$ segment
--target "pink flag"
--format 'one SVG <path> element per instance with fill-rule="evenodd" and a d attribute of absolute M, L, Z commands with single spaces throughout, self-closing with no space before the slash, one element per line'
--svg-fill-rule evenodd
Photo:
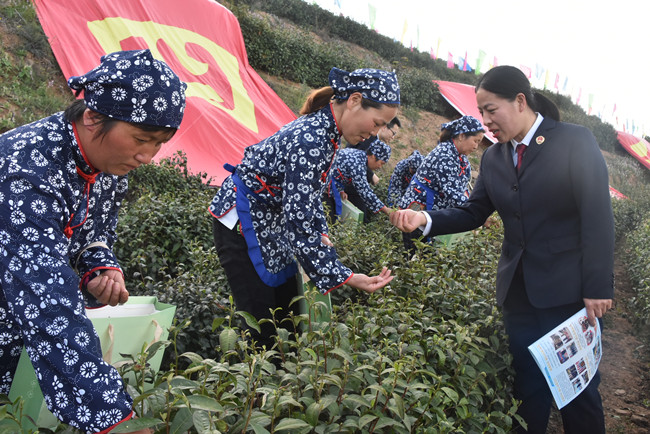
<path fill-rule="evenodd" d="M 554 85 L 557 90 L 559 90 L 559 73 L 556 73 L 555 85 L 554 83 Z"/>
<path fill-rule="evenodd" d="M 447 68 L 452 69 L 454 68 L 454 64 L 453 55 L 451 52 L 448 52 Z"/>
<path fill-rule="evenodd" d="M 463 61 L 463 66 L 462 70 L 465 71 L 469 70 L 468 69 L 467 58 L 467 50 Z"/>

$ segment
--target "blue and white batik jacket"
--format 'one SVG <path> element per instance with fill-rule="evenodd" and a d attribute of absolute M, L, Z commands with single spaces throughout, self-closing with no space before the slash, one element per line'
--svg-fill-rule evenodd
<path fill-rule="evenodd" d="M 417 203 L 428 210 L 437 210 L 461 205 L 469 198 L 469 182 L 471 178 L 471 167 L 467 156 L 459 153 L 452 141 L 440 142 L 427 156 L 426 156 L 413 177 L 399 203 L 399 208 L 406 209 Z"/>
<path fill-rule="evenodd" d="M 119 207 L 128 186 L 126 178 L 95 172 L 86 160 L 71 124 L 64 120 L 62 112 L 0 135 L 0 304 L 0 365 L 2 369 L 0 380 L 0 392 L 7 394 L 23 343 L 34 365 L 47 406 L 59 419 L 72 426 L 91 432 L 104 430 L 130 416 L 132 402 L 117 371 L 103 361 L 98 337 L 84 311 L 83 282 L 102 269 L 120 269 L 112 250 Z M 97 306 L 98 302 L 87 294 L 90 304 Z"/>
<path fill-rule="evenodd" d="M 355 189 L 371 212 L 376 213 L 384 206 L 383 202 L 379 199 L 370 185 L 367 178 L 367 153 L 362 150 L 354 148 L 345 148 L 340 151 L 337 156 L 333 165 L 332 176 L 339 191 L 343 191 L 345 187 L 351 186 Z"/>
<path fill-rule="evenodd" d="M 226 178 L 209 207 L 210 214 L 219 219 L 236 207 L 249 250 L 254 247 L 256 258 L 251 252 L 251 258 L 260 277 L 270 286 L 277 286 L 283 283 L 289 275 L 295 272 L 295 258 L 321 293 L 325 293 L 345 283 L 352 275 L 352 271 L 338 260 L 335 249 L 321 243 L 321 236 L 328 233 L 321 197 L 329 181 L 329 173 L 341 136 L 331 110 L 331 105 L 312 113 L 301 117 L 287 124 L 276 133 L 260 142 L 245 149 L 243 159 L 232 175 Z"/>

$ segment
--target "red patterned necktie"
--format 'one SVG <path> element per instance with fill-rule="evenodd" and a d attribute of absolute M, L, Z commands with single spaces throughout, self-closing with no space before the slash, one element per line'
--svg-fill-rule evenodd
<path fill-rule="evenodd" d="M 522 163 L 523 155 L 526 149 L 526 145 L 522 143 L 521 143 L 516 146 L 517 160 L 517 164 L 516 166 L 518 172 Z"/>

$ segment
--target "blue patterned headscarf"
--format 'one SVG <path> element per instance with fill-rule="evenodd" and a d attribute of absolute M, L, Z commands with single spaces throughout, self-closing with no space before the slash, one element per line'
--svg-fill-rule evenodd
<path fill-rule="evenodd" d="M 407 162 L 408 167 L 412 171 L 416 171 L 422 163 L 423 159 L 423 157 L 419 151 L 418 150 L 414 150 L 412 154 L 408 157 Z"/>
<path fill-rule="evenodd" d="M 441 130 L 449 129 L 451 133 L 451 137 L 455 137 L 462 133 L 472 133 L 482 131 L 486 131 L 482 124 L 479 120 L 471 116 L 467 115 L 448 123 L 441 124 Z"/>
<path fill-rule="evenodd" d="M 373 155 L 379 160 L 386 162 L 389 160 L 391 153 L 391 149 L 389 145 L 378 139 L 371 143 L 368 149 L 369 155 Z"/>
<path fill-rule="evenodd" d="M 143 50 L 121 51 L 102 56 L 100 65 L 83 75 L 70 77 L 67 82 L 70 88 L 77 91 L 84 90 L 84 100 L 88 108 L 112 118 L 131 123 L 136 123 L 164 127 L 179 128 L 182 120 L 185 107 L 185 91 L 187 84 L 181 81 L 165 62 L 153 58 L 149 49 Z"/>
<path fill-rule="evenodd" d="M 396 75 L 395 73 L 377 69 L 359 69 L 349 72 L 333 67 L 328 75 L 330 86 L 334 89 L 335 99 L 347 100 L 352 93 L 357 92 L 361 93 L 364 98 L 380 103 L 391 104 L 400 104 L 400 90 Z"/>

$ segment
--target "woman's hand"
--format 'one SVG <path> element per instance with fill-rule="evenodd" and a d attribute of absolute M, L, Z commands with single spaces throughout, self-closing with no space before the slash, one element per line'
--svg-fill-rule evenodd
<path fill-rule="evenodd" d="M 345 191 L 341 191 L 339 192 L 341 199 L 342 200 L 346 201 L 348 200 L 348 196 L 346 192 Z"/>
<path fill-rule="evenodd" d="M 326 246 L 330 247 L 334 247 L 334 245 L 326 234 L 322 234 L 324 235 L 321 235 L 321 243 Z"/>
<path fill-rule="evenodd" d="M 384 267 L 378 276 L 368 276 L 364 274 L 359 274 L 355 273 L 347 282 L 348 285 L 366 292 L 372 293 L 385 286 L 393 280 L 394 276 L 391 275 L 391 271 L 386 268 L 388 267 Z"/>
<path fill-rule="evenodd" d="M 390 220 L 392 224 L 403 232 L 411 232 L 418 228 L 427 224 L 427 220 L 424 213 L 415 211 L 408 209 L 398 210 L 390 214 Z"/>
<path fill-rule="evenodd" d="M 583 301 L 585 305 L 587 313 L 588 319 L 589 324 L 594 327 L 596 323 L 596 318 L 601 318 L 606 312 L 612 308 L 613 304 L 613 299 L 592 299 L 584 298 Z"/>
<path fill-rule="evenodd" d="M 101 303 L 116 306 L 117 304 L 124 303 L 128 300 L 129 294 L 126 289 L 124 280 L 121 271 L 109 269 L 102 271 L 100 275 L 94 278 L 88 282 L 87 287 L 88 292 L 96 298 Z"/>

